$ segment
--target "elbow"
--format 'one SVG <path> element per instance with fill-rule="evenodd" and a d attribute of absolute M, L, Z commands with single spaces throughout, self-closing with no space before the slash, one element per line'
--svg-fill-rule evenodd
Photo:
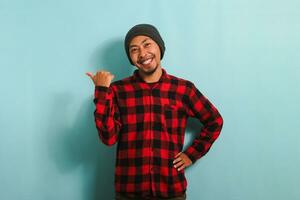
<path fill-rule="evenodd" d="M 224 121 L 222 116 L 220 115 L 218 119 L 218 123 L 220 127 L 220 129 L 222 129 Z"/>
<path fill-rule="evenodd" d="M 107 146 L 113 146 L 116 142 L 117 141 L 112 141 L 114 142 L 106 140 L 101 140 L 103 144 L 105 144 Z"/>
<path fill-rule="evenodd" d="M 102 143 L 108 146 L 113 146 L 117 141 L 117 134 L 110 134 L 106 132 L 104 133 L 105 132 L 100 132 L 99 130 L 98 134 L 99 132 L 99 136 Z"/>

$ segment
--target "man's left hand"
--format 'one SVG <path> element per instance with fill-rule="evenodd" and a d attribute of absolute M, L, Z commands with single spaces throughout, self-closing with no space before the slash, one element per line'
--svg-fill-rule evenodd
<path fill-rule="evenodd" d="M 179 153 L 175 156 L 175 160 L 173 162 L 174 167 L 179 171 L 191 165 L 192 163 L 192 162 L 189 158 L 185 153 L 179 152 L 181 153 Z"/>

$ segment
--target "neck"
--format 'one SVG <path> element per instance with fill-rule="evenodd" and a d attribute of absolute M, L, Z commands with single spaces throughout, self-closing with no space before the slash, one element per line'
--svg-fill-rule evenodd
<path fill-rule="evenodd" d="M 162 69 L 160 65 L 155 71 L 155 72 L 149 75 L 141 72 L 141 70 L 139 70 L 139 73 L 143 80 L 147 83 L 151 83 L 158 82 L 162 74 Z"/>

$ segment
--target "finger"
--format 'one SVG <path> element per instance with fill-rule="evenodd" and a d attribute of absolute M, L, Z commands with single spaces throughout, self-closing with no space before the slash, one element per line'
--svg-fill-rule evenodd
<path fill-rule="evenodd" d="M 185 167 L 185 165 L 183 165 L 176 170 L 180 171 L 183 170 Z"/>
<path fill-rule="evenodd" d="M 176 164 L 175 163 L 174 168 L 177 168 L 175 169 L 182 167 L 184 164 L 184 162 L 180 162 Z"/>
<path fill-rule="evenodd" d="M 182 153 L 183 152 L 179 152 L 175 157 L 175 158 L 179 157 Z"/>
<path fill-rule="evenodd" d="M 99 71 L 99 73 L 107 75 L 112 74 L 108 71 L 102 70 L 103 71 Z"/>
<path fill-rule="evenodd" d="M 114 76 L 111 72 L 107 72 L 107 75 L 112 76 Z"/>
<path fill-rule="evenodd" d="M 183 160 L 181 157 L 176 158 L 173 162 L 173 164 L 175 164 Z"/>
<path fill-rule="evenodd" d="M 174 162 L 173 165 L 177 167 L 180 166 L 185 163 L 184 160 L 179 160 L 178 162 Z"/>

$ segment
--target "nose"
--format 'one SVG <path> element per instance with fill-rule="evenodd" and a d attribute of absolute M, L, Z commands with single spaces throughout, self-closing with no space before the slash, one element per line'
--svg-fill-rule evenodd
<path fill-rule="evenodd" d="M 139 54 L 139 58 L 143 58 L 146 54 L 146 50 L 144 48 L 140 48 Z"/>

